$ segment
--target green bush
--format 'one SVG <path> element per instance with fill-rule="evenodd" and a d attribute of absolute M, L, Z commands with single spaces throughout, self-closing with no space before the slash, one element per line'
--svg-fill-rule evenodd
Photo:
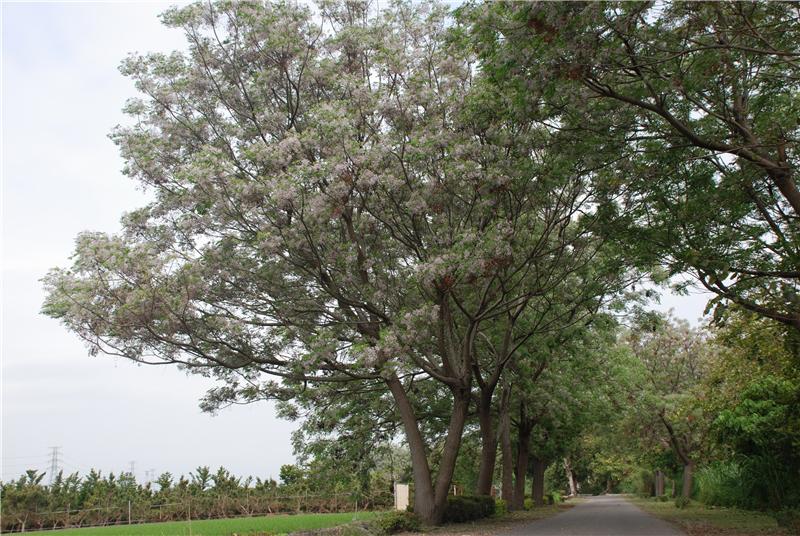
<path fill-rule="evenodd" d="M 665 495 L 662 495 L 654 497 L 655 500 L 659 502 L 667 502 L 671 499 L 670 498 L 668 495 L 664 494 Z"/>
<path fill-rule="evenodd" d="M 391 511 L 380 516 L 371 523 L 376 527 L 380 534 L 393 534 L 403 532 L 410 532 L 419 531 L 421 527 L 420 521 L 414 514 L 403 511 Z"/>
<path fill-rule="evenodd" d="M 495 502 L 495 509 L 494 516 L 498 517 L 506 515 L 508 512 L 507 502 L 502 499 L 497 499 Z"/>
<path fill-rule="evenodd" d="M 547 504 L 552 505 L 561 503 L 563 500 L 561 494 L 557 491 L 552 491 L 545 494 L 545 497 Z"/>
<path fill-rule="evenodd" d="M 675 504 L 676 508 L 680 508 L 680 509 L 684 508 L 690 504 L 691 500 L 686 497 L 680 496 L 675 499 Z"/>
<path fill-rule="evenodd" d="M 754 508 L 758 506 L 758 502 L 752 492 L 753 485 L 752 476 L 745 471 L 741 464 L 734 462 L 720 462 L 701 468 L 697 473 L 696 478 L 698 490 L 697 499 L 706 504 L 729 507 L 735 506 L 747 508 Z"/>
<path fill-rule="evenodd" d="M 524 498 L 523 508 L 526 510 L 530 510 L 534 508 L 535 506 L 534 501 L 530 498 L 526 498 L 525 500 Z"/>
<path fill-rule="evenodd" d="M 448 496 L 447 506 L 442 520 L 447 523 L 456 523 L 474 520 L 493 516 L 495 512 L 495 499 L 489 496 Z"/>

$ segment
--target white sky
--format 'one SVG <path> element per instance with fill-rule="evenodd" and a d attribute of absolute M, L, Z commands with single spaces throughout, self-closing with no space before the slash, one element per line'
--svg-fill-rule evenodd
<path fill-rule="evenodd" d="M 120 214 L 143 204 L 145 198 L 121 172 L 122 162 L 107 135 L 113 126 L 125 120 L 120 110 L 126 98 L 134 95 L 132 84 L 118 73 L 117 66 L 128 52 L 167 51 L 183 46 L 182 33 L 163 28 L 156 17 L 168 3 L 6 3 L 2 4 L 2 173 L 3 183 L 2 200 L 2 480 L 16 477 L 27 468 L 45 469 L 49 466 L 48 447 L 61 446 L 64 470 L 85 472 L 91 467 L 119 473 L 135 461 L 137 478 L 143 479 L 145 470 L 186 474 L 199 465 L 224 466 L 238 475 L 277 476 L 280 465 L 293 462 L 290 439 L 293 424 L 277 420 L 270 404 L 231 408 L 214 417 L 201 413 L 196 402 L 212 383 L 166 367 L 141 367 L 105 356 L 89 357 L 82 343 L 53 320 L 39 315 L 43 294 L 39 280 L 51 267 L 67 265 L 76 235 L 83 230 L 116 231 Z M 660 309 L 675 307 L 677 315 L 694 321 L 702 313 L 705 297 L 665 298 Z"/>
<path fill-rule="evenodd" d="M 28 467 L 47 468 L 49 446 L 62 446 L 66 470 L 86 470 L 91 466 L 114 471 L 126 470 L 135 459 L 138 479 L 149 469 L 186 474 L 199 465 L 225 466 L 237 474 L 277 477 L 280 465 L 293 462 L 290 443 L 291 423 L 276 420 L 271 404 L 232 408 L 215 417 L 200 412 L 197 402 L 211 382 L 167 367 L 141 367 L 104 356 L 88 357 L 84 345 L 55 321 L 38 313 L 44 295 L 38 281 L 50 267 L 67 265 L 76 234 L 83 230 L 115 231 L 122 212 L 143 204 L 144 196 L 120 171 L 122 162 L 107 135 L 113 126 L 125 120 L 120 110 L 126 98 L 135 95 L 132 85 L 116 68 L 128 52 L 167 51 L 183 46 L 182 33 L 161 27 L 156 15 L 167 7 L 167 3 L 109 4 L 3 4 L 3 96 L 3 204 L 2 479 L 15 477 Z"/>

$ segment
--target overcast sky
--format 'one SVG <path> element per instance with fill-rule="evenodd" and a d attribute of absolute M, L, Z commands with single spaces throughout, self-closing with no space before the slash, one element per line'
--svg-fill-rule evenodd
<path fill-rule="evenodd" d="M 295 425 L 275 419 L 273 406 L 266 404 L 228 409 L 216 417 L 201 413 L 197 401 L 212 383 L 167 367 L 141 367 L 105 356 L 89 357 L 83 344 L 55 321 L 38 314 L 43 297 L 39 280 L 51 267 L 67 265 L 75 236 L 83 230 L 116 231 L 120 214 L 144 204 L 145 196 L 120 172 L 122 162 L 106 134 L 124 119 L 120 111 L 125 99 L 135 94 L 131 83 L 119 74 L 116 66 L 129 52 L 168 51 L 183 46 L 182 33 L 161 27 L 157 16 L 169 3 L 2 3 L 2 152 L 2 285 L 2 479 L 14 478 L 27 468 L 49 468 L 49 447 L 60 446 L 64 470 L 85 472 L 91 467 L 117 472 L 127 469 L 134 460 L 137 478 L 144 478 L 146 469 L 184 475 L 199 465 L 224 466 L 239 475 L 277 476 L 280 465 L 293 462 L 289 437 Z M 696 321 L 706 300 L 696 296 L 688 298 L 665 297 L 661 309 L 675 307 L 677 315 Z"/>

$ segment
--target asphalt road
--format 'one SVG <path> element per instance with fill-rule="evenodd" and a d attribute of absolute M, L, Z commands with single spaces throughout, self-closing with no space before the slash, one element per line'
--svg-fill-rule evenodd
<path fill-rule="evenodd" d="M 618 495 L 590 497 L 584 502 L 567 511 L 556 516 L 518 526 L 498 534 L 504 536 L 685 536 L 685 534 L 666 522 L 652 517 Z"/>

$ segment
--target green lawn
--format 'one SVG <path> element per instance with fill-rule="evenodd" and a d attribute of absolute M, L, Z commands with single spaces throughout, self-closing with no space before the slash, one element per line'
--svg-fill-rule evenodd
<path fill-rule="evenodd" d="M 625 497 L 644 510 L 653 515 L 678 525 L 690 536 L 768 536 L 789 535 L 787 531 L 779 527 L 775 519 L 765 513 L 734 508 L 710 507 L 694 501 L 688 506 L 682 509 L 676 508 L 673 501 L 662 502 L 631 496 Z"/>
<path fill-rule="evenodd" d="M 238 518 L 176 522 L 155 523 L 74 529 L 42 532 L 59 536 L 220 536 L 256 534 L 282 534 L 295 531 L 325 528 L 344 524 L 357 520 L 365 520 L 376 516 L 377 512 L 359 512 L 358 514 L 350 513 L 278 515 L 247 518 Z"/>

